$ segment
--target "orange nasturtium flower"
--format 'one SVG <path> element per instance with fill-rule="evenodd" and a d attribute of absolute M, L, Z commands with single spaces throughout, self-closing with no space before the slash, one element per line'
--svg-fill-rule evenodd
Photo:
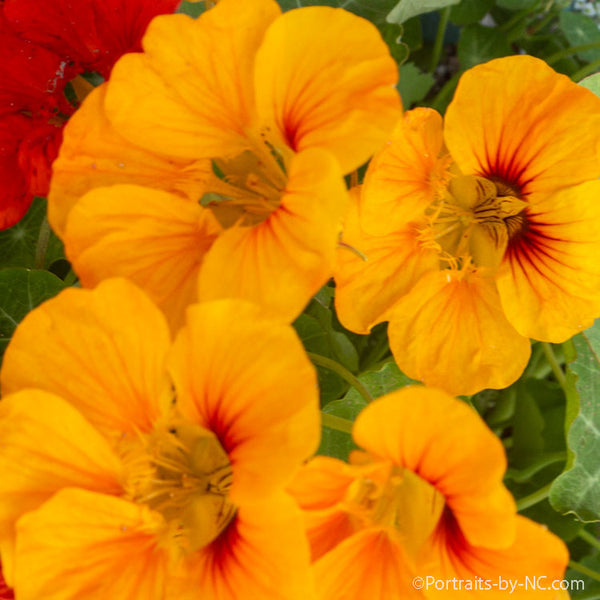
<path fill-rule="evenodd" d="M 300 600 L 312 597 L 308 546 L 299 509 L 283 489 L 298 466 L 317 448 L 319 432 L 318 400 L 315 374 L 292 328 L 261 316 L 260 308 L 240 300 L 219 300 L 189 307 L 186 323 L 172 344 L 166 319 L 144 293 L 127 280 L 115 279 L 103 282 L 94 290 L 69 289 L 28 314 L 16 331 L 7 350 L 0 376 L 4 396 L 0 408 L 0 550 L 4 575 L 20 600 L 167 600 L 238 600 L 242 598 Z"/>
<path fill-rule="evenodd" d="M 600 99 L 538 60 L 528 56 L 512 56 L 477 66 L 464 74 L 444 119 L 432 109 L 419 108 L 406 113 L 387 145 L 371 162 L 356 206 L 350 212 L 342 239 L 365 255 L 366 262 L 347 250 L 338 251 L 336 302 L 341 322 L 349 329 L 364 334 L 376 323 L 389 320 L 389 341 L 397 363 L 409 376 L 456 394 L 470 394 L 485 388 L 504 388 L 520 377 L 530 354 L 529 338 L 559 343 L 591 324 L 600 313 L 600 182 L 594 181 L 600 174 Z"/>
<path fill-rule="evenodd" d="M 506 462 L 502 444 L 470 407 L 439 390 L 413 385 L 380 398 L 360 413 L 353 427 L 353 438 L 362 449 L 351 453 L 349 465 L 330 457 L 316 457 L 302 468 L 289 488 L 304 510 L 313 557 L 318 598 L 325 600 L 413 600 L 485 597 L 500 599 L 563 598 L 554 592 L 536 594 L 531 588 L 516 587 L 526 577 L 545 577 L 548 584 L 562 578 L 568 561 L 568 552 L 561 540 L 536 523 L 517 515 L 513 498 L 502 483 Z M 482 581 L 498 582 L 499 577 L 512 581 L 517 589 L 511 595 L 493 588 L 478 594 L 465 592 L 465 586 L 481 590 Z M 462 581 L 462 592 L 442 582 L 453 579 Z M 416 576 L 430 582 L 421 589 Z"/>
<path fill-rule="evenodd" d="M 143 41 L 144 53 L 126 55 L 116 64 L 109 82 L 93 92 L 69 126 L 55 169 L 49 200 L 50 223 L 64 241 L 67 254 L 86 287 L 115 274 L 131 278 L 165 309 L 172 323 L 181 319 L 182 307 L 196 298 L 242 297 L 263 304 L 279 317 L 291 321 L 332 273 L 340 221 L 348 200 L 342 176 L 361 165 L 386 139 L 400 115 L 400 101 L 396 89 L 397 67 L 374 25 L 343 10 L 326 7 L 306 7 L 282 14 L 275 0 L 223 0 L 196 20 L 180 14 L 153 20 Z"/>

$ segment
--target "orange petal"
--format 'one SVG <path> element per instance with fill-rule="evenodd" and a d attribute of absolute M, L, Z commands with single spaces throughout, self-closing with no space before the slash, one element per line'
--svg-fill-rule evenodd
<path fill-rule="evenodd" d="M 280 9 L 273 0 L 254 0 L 250 3 L 233 0 L 221 0 L 218 5 L 195 20 L 183 15 L 166 15 L 155 18 L 149 26 L 143 41 L 144 55 L 124 55 L 112 70 L 106 102 L 107 112 L 112 123 L 127 139 L 145 148 L 157 148 L 174 156 L 192 159 L 203 157 L 228 156 L 242 151 L 246 148 L 245 131 L 251 122 L 254 107 L 252 74 L 255 53 L 269 24 L 280 14 Z"/>
<path fill-rule="evenodd" d="M 497 59 L 471 69 L 461 77 L 454 99 L 448 108 L 445 118 L 445 139 L 452 156 L 464 174 L 477 174 L 491 178 L 498 178 L 519 190 L 531 202 L 535 202 L 538 194 L 548 193 L 600 176 L 599 148 L 600 138 L 600 99 L 588 90 L 575 84 L 567 77 L 557 73 L 541 60 L 530 56 L 520 55 Z"/>
<path fill-rule="evenodd" d="M 376 529 L 367 529 L 347 539 L 319 560 L 315 565 L 315 579 L 319 600 L 415 600 L 424 598 L 421 592 L 415 590 L 411 584 L 413 577 L 413 571 L 401 545 L 392 541 L 383 530 Z"/>
<path fill-rule="evenodd" d="M 162 314 L 136 286 L 126 280 L 112 279 L 102 283 L 93 291 L 69 288 L 28 314 L 16 330 L 6 351 L 0 377 L 4 394 L 30 387 L 38 388 L 57 394 L 74 406 L 95 426 L 107 433 L 149 431 L 161 411 L 160 405 L 170 393 L 164 370 L 164 362 L 170 342 L 168 326 Z"/>
<path fill-rule="evenodd" d="M 90 191 L 75 205 L 69 217 L 65 237 L 66 253 L 85 287 L 93 287 L 106 278 L 117 276 L 126 277 L 144 290 L 155 303 L 163 310 L 174 330 L 183 323 L 186 307 L 196 300 L 197 288 L 197 277 L 204 256 L 221 230 L 211 211 L 204 209 L 197 203 L 161 191 L 137 186 L 118 185 L 108 188 L 101 188 Z"/>
<path fill-rule="evenodd" d="M 53 164 L 53 174 L 48 201 L 48 216 L 50 223 L 59 236 L 63 236 L 68 214 L 78 199 L 91 189 L 121 183 L 136 184 L 170 191 L 197 201 L 204 191 L 205 182 L 212 169 L 210 161 L 176 159 L 163 153 L 163 148 L 152 148 L 145 150 L 128 142 L 109 122 L 104 111 L 104 100 L 108 86 L 102 85 L 92 92 L 70 120 L 65 130 L 59 156 Z"/>
<path fill-rule="evenodd" d="M 80 600 L 84 598 L 109 598 L 113 600 L 160 600 L 165 599 L 167 558 L 166 552 L 156 544 L 163 522 L 161 516 L 142 505 L 137 505 L 122 499 L 77 489 L 68 488 L 59 492 L 39 509 L 22 517 L 17 526 L 17 552 L 15 586 L 17 597 L 23 600 Z"/>
<path fill-rule="evenodd" d="M 507 319 L 500 305 L 500 299 L 493 280 L 474 273 L 463 275 L 462 272 L 448 269 L 425 275 L 410 292 L 397 302 L 391 315 L 388 331 L 390 346 L 400 369 L 412 378 L 443 389 L 452 394 L 473 394 L 485 388 L 504 388 L 511 384 L 522 374 L 530 355 L 530 341 L 518 333 Z"/>
<path fill-rule="evenodd" d="M 297 468 L 317 447 L 320 430 L 317 387 L 314 369 L 306 357 L 302 346 L 291 327 L 263 317 L 258 306 L 236 300 L 225 300 L 195 305 L 189 309 L 187 326 L 182 329 L 174 345 L 169 362 L 180 408 L 185 416 L 214 432 L 231 460 L 233 471 L 233 483 L 230 495 L 234 504 L 257 500 L 289 481 Z"/>
<path fill-rule="evenodd" d="M 436 580 L 479 581 L 481 596 L 489 597 L 493 600 L 505 600 L 512 597 L 518 600 L 542 599 L 547 600 L 558 600 L 563 597 L 558 586 L 562 580 L 569 558 L 567 549 L 562 541 L 544 527 L 521 516 L 517 516 L 517 534 L 514 542 L 508 549 L 492 550 L 469 545 L 457 532 L 447 530 L 440 533 L 432 548 L 434 556 L 429 558 L 435 567 L 426 573 Z M 434 586 L 428 587 L 426 597 L 434 600 L 461 599 L 479 597 L 476 593 L 471 596 L 457 590 L 451 585 L 446 585 L 445 589 L 436 591 Z"/>
<path fill-rule="evenodd" d="M 301 468 L 287 490 L 295 499 L 304 512 L 308 538 L 311 545 L 312 561 L 316 560 L 332 549 L 349 536 L 353 534 L 355 529 L 347 512 L 341 504 L 349 487 L 355 479 L 355 475 L 351 466 L 337 459 L 323 456 L 316 456 Z"/>
<path fill-rule="evenodd" d="M 497 283 L 503 308 L 509 320 L 522 335 L 549 342 L 561 343 L 576 333 L 592 325 L 594 318 L 600 316 L 600 267 L 598 263 L 600 252 L 600 206 L 598 199 L 600 192 L 600 182 L 592 181 L 561 192 L 539 201 L 527 214 L 528 225 L 521 235 L 511 240 L 504 261 L 497 274 Z"/>
<path fill-rule="evenodd" d="M 407 112 L 397 125 L 389 141 L 370 163 L 365 176 L 360 210 L 362 227 L 368 232 L 374 235 L 382 235 L 399 231 L 404 228 L 409 221 L 421 217 L 424 211 L 443 191 L 448 178 L 449 157 L 443 148 L 442 118 L 435 110 L 427 108 L 417 108 Z"/>
<path fill-rule="evenodd" d="M 279 207 L 263 222 L 252 227 L 237 226 L 225 231 L 215 243 L 206 257 L 199 275 L 199 297 L 200 301 L 231 297 L 243 298 L 264 306 L 274 316 L 289 323 L 300 313 L 310 299 L 331 276 L 342 215 L 347 203 L 347 196 L 337 164 L 333 157 L 324 151 L 311 149 L 294 156 L 289 168 L 288 182 Z"/>
<path fill-rule="evenodd" d="M 376 457 L 387 460 L 411 471 L 436 488 L 444 497 L 465 536 L 470 543 L 492 548 L 506 547 L 514 541 L 515 501 L 501 482 L 507 465 L 502 443 L 487 427 L 474 410 L 441 391 L 414 385 L 387 395 L 371 404 L 360 413 L 354 424 L 353 436 L 357 444 Z"/>
<path fill-rule="evenodd" d="M 173 586 L 173 594 L 169 597 L 175 600 L 197 600 L 200 592 L 202 600 L 239 600 L 243 598 L 266 600 L 314 600 L 312 576 L 309 571 L 309 553 L 302 525 L 302 517 L 292 499 L 279 492 L 267 501 L 248 507 L 240 507 L 234 520 L 227 530 L 208 548 L 197 557 L 190 557 L 186 577 Z"/>
<path fill-rule="evenodd" d="M 362 165 L 386 139 L 401 113 L 400 99 L 394 87 L 398 76 L 397 66 L 377 30 L 372 24 L 345 11 L 322 7 L 308 7 L 285 13 L 269 27 L 256 58 L 255 84 L 260 121 L 270 126 L 284 144 L 296 151 L 317 147 L 331 151 L 339 161 L 344 174 Z"/>
<path fill-rule="evenodd" d="M 367 334 L 375 324 L 388 320 L 389 311 L 402 296 L 407 293 L 425 272 L 439 267 L 438 253 L 434 250 L 421 249 L 416 229 L 406 223 L 396 231 L 387 235 L 375 236 L 365 233 L 362 227 L 357 204 L 353 202 L 345 218 L 342 240 L 347 247 L 342 246 L 338 249 L 334 275 L 336 286 L 335 304 L 339 319 L 346 328 L 357 333 Z M 351 195 L 355 201 L 360 192 L 355 187 Z M 363 258 L 353 250 L 359 251 Z"/>
<path fill-rule="evenodd" d="M 4 574 L 9 582 L 13 583 L 14 526 L 17 519 L 26 513 L 37 508 L 57 491 L 66 486 L 76 486 L 111 494 L 122 493 L 123 476 L 121 463 L 106 441 L 78 412 L 62 399 L 46 392 L 31 389 L 4 396 L 0 406 L 0 438 L 2 442 L 0 450 L 0 544 Z"/>

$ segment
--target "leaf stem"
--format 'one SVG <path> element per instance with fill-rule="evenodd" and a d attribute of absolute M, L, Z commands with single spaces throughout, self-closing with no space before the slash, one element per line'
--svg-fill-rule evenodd
<path fill-rule="evenodd" d="M 578 82 L 582 79 L 589 75 L 594 73 L 600 69 L 600 58 L 590 63 L 574 73 L 571 77 L 572 81 Z"/>
<path fill-rule="evenodd" d="M 569 47 L 559 51 L 551 55 L 547 58 L 545 60 L 547 64 L 551 65 L 555 63 L 564 58 L 567 58 L 577 53 L 589 50 L 598 49 L 600 48 L 600 41 L 583 44 L 576 46 Z"/>
<path fill-rule="evenodd" d="M 571 560 L 568 564 L 570 568 L 595 580 L 600 582 L 600 573 L 597 572 L 589 568 L 582 564 Z"/>
<path fill-rule="evenodd" d="M 368 403 L 372 402 L 373 398 L 366 388 L 354 375 L 339 363 L 326 357 L 313 353 L 307 352 L 307 356 L 315 365 L 324 367 L 338 374 L 342 378 L 355 388 Z"/>
<path fill-rule="evenodd" d="M 322 425 L 331 429 L 346 433 L 351 434 L 352 432 L 353 423 L 346 419 L 327 413 L 321 412 L 321 417 Z"/>
<path fill-rule="evenodd" d="M 600 540 L 588 531 L 582 528 L 577 534 L 580 538 L 591 546 L 599 550 L 600 550 Z"/>
<path fill-rule="evenodd" d="M 435 70 L 441 57 L 445 33 L 449 20 L 451 7 L 447 5 L 440 13 L 440 20 L 435 39 L 429 67 L 429 72 L 433 73 Z"/>
<path fill-rule="evenodd" d="M 566 384 L 566 377 L 555 356 L 551 345 L 547 342 L 540 342 L 542 348 L 548 362 L 557 381 L 565 393 L 567 393 Z"/>
<path fill-rule="evenodd" d="M 518 513 L 542 501 L 548 497 L 552 483 L 550 483 L 529 495 L 517 500 L 517 507 Z"/>
<path fill-rule="evenodd" d="M 40 228 L 35 252 L 34 267 L 36 269 L 43 269 L 45 264 L 46 255 L 50 238 L 51 230 L 46 216 L 44 216 Z"/>

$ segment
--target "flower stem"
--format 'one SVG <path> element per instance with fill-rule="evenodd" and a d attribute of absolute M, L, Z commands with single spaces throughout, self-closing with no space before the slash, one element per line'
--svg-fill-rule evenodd
<path fill-rule="evenodd" d="M 598 41 L 569 47 L 559 51 L 553 54 L 549 57 L 545 59 L 548 65 L 552 65 L 560 60 L 581 52 L 600 48 L 600 42 Z"/>
<path fill-rule="evenodd" d="M 444 38 L 449 19 L 451 6 L 449 6 L 440 11 L 440 20 L 434 44 L 429 68 L 429 72 L 433 73 L 440 59 L 442 51 Z"/>
<path fill-rule="evenodd" d="M 46 216 L 44 216 L 42 223 L 41 223 L 35 252 L 34 267 L 36 269 L 43 269 L 45 263 L 46 255 L 50 238 L 51 230 Z"/>
<path fill-rule="evenodd" d="M 566 377 L 555 356 L 551 345 L 547 342 L 540 342 L 542 348 L 548 362 L 557 381 L 560 385 L 564 392 L 567 393 L 566 384 Z"/>
<path fill-rule="evenodd" d="M 336 373 L 356 389 L 366 401 L 368 403 L 372 402 L 373 398 L 364 385 L 348 370 L 336 361 L 320 355 L 308 352 L 307 354 L 309 358 L 315 365 L 324 367 Z"/>
<path fill-rule="evenodd" d="M 542 501 L 548 497 L 551 486 L 551 483 L 550 483 L 529 495 L 517 500 L 517 507 L 518 513 Z"/>
<path fill-rule="evenodd" d="M 352 421 L 327 413 L 321 412 L 322 425 L 331 429 L 346 433 L 351 434 L 353 425 Z"/>
<path fill-rule="evenodd" d="M 578 537 L 579 537 L 591 546 L 599 550 L 600 550 L 600 540 L 588 531 L 583 529 L 578 532 Z"/>
<path fill-rule="evenodd" d="M 590 63 L 574 73 L 571 77 L 572 81 L 578 82 L 582 79 L 589 75 L 594 73 L 600 69 L 600 58 Z"/>
<path fill-rule="evenodd" d="M 570 568 L 578 572 L 587 576 L 588 577 L 597 581 L 600 581 L 600 573 L 597 572 L 577 562 L 571 560 L 568 564 Z"/>

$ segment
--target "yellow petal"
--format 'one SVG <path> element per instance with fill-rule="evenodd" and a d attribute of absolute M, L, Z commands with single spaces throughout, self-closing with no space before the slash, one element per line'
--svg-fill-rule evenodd
<path fill-rule="evenodd" d="M 331 151 L 339 162 L 343 172 L 347 173 L 363 164 L 384 141 L 400 116 L 401 104 L 394 86 L 398 77 L 397 67 L 377 30 L 372 24 L 345 11 L 322 7 L 308 7 L 285 13 L 269 27 L 256 58 L 255 86 L 260 120 L 272 128 L 274 134 L 278 134 L 280 142 L 298 151 L 316 146 Z"/>
<path fill-rule="evenodd" d="M 17 525 L 17 553 L 15 587 L 17 597 L 23 600 L 80 600 L 84 598 L 120 600 L 164 600 L 166 589 L 167 553 L 159 547 L 157 541 L 163 522 L 160 516 L 142 505 L 137 505 L 121 499 L 77 489 L 68 488 L 59 492 L 39 509 L 24 516 Z"/>
<path fill-rule="evenodd" d="M 239 600 L 243 598 L 261 600 L 314 600 L 313 582 L 309 568 L 309 552 L 303 529 L 301 514 L 291 499 L 283 493 L 277 493 L 271 499 L 249 507 L 240 507 L 232 524 L 211 546 L 189 560 L 186 576 L 173 584 L 173 593 L 168 597 L 174 600 L 197 600 L 200 592 L 202 600 Z"/>
<path fill-rule="evenodd" d="M 406 223 L 396 231 L 385 235 L 376 236 L 370 235 L 363 230 L 356 199 L 359 193 L 356 187 L 351 195 L 355 201 L 351 205 L 345 219 L 342 239 L 344 245 L 338 249 L 334 275 L 336 286 L 335 304 L 339 319 L 346 328 L 357 333 L 367 334 L 375 324 L 388 320 L 389 311 L 395 304 L 419 279 L 427 271 L 438 268 L 438 253 L 434 250 L 421 248 L 416 228 Z"/>
<path fill-rule="evenodd" d="M 464 174 L 477 174 L 506 183 L 535 203 L 538 194 L 549 193 L 600 176 L 599 148 L 600 138 L 600 100 L 588 90 L 575 84 L 567 77 L 557 73 L 541 60 L 530 56 L 521 55 L 497 59 L 471 69 L 461 77 L 454 99 L 448 108 L 445 118 L 445 140 L 452 156 Z"/>
<path fill-rule="evenodd" d="M 410 292 L 397 302 L 391 315 L 388 331 L 390 346 L 400 369 L 412 378 L 443 389 L 452 394 L 472 394 L 485 388 L 504 388 L 511 384 L 522 374 L 530 355 L 529 340 L 518 333 L 507 319 L 500 305 L 500 299 L 493 280 L 474 273 L 463 275 L 458 271 L 448 269 L 425 275 Z"/>
<path fill-rule="evenodd" d="M 207 254 L 199 275 L 199 297 L 201 301 L 231 297 L 243 298 L 264 306 L 274 317 L 290 323 L 331 275 L 342 214 L 347 204 L 347 196 L 337 164 L 333 157 L 324 151 L 313 149 L 297 154 L 290 163 L 288 181 L 279 206 L 263 223 L 250 227 L 236 226 L 224 232 Z"/>
<path fill-rule="evenodd" d="M 506 464 L 503 446 L 497 437 L 491 432 L 473 409 L 439 390 L 412 385 L 378 399 L 361 412 L 355 421 L 353 436 L 357 444 L 377 458 L 388 460 L 401 467 L 408 469 L 433 486 L 444 496 L 447 506 L 458 523 L 463 534 L 470 543 L 492 548 L 506 547 L 514 541 L 515 529 L 515 503 L 502 482 Z"/>
<path fill-rule="evenodd" d="M 367 529 L 347 539 L 318 561 L 315 565 L 315 579 L 319 600 L 416 600 L 425 597 L 411 585 L 413 572 L 402 547 L 390 539 L 384 531 L 377 529 Z"/>
<path fill-rule="evenodd" d="M 164 148 L 150 148 L 145 150 L 127 141 L 110 123 L 105 114 L 104 103 L 107 87 L 105 83 L 94 90 L 86 99 L 66 126 L 59 156 L 53 164 L 53 174 L 48 201 L 48 217 L 50 223 L 59 236 L 63 236 L 68 214 L 78 199 L 91 189 L 121 183 L 141 185 L 170 191 L 197 201 L 203 193 L 206 179 L 212 172 L 210 161 L 178 159 L 164 154 Z"/>
<path fill-rule="evenodd" d="M 233 467 L 233 483 L 230 495 L 234 504 L 258 500 L 291 479 L 295 470 L 317 447 L 320 429 L 318 406 L 318 393 L 314 370 L 292 328 L 264 317 L 257 306 L 236 299 L 197 304 L 189 309 L 187 325 L 179 333 L 170 356 L 169 367 L 175 386 L 178 404 L 185 416 L 214 432 L 228 455 Z"/>
<path fill-rule="evenodd" d="M 46 392 L 31 389 L 4 396 L 0 405 L 0 469 L 2 473 L 0 480 L 0 549 L 2 556 L 3 570 L 7 581 L 13 585 L 13 572 L 14 528 L 16 520 L 26 513 L 37 508 L 57 491 L 66 486 L 76 486 L 111 494 L 122 494 L 123 473 L 121 463 L 106 441 L 78 412 L 62 399 Z"/>
<path fill-rule="evenodd" d="M 222 229 L 211 212 L 197 204 L 165 192 L 137 186 L 117 185 L 109 188 L 98 188 L 87 193 L 75 206 L 70 214 L 65 235 L 66 253 L 84 286 L 93 287 L 106 278 L 117 276 L 127 278 L 142 288 L 164 312 L 174 330 L 183 323 L 185 308 L 196 299 L 198 273 L 205 254 Z"/>
<path fill-rule="evenodd" d="M 576 333 L 592 325 L 594 318 L 600 316 L 600 268 L 598 261 L 600 250 L 600 206 L 598 199 L 600 192 L 600 182 L 593 181 L 560 192 L 539 201 L 527 214 L 528 224 L 522 233 L 511 240 L 503 263 L 497 273 L 497 284 L 503 308 L 509 320 L 522 335 L 549 342 L 561 343 Z"/>
<path fill-rule="evenodd" d="M 254 56 L 267 27 L 281 12 L 273 0 L 254 0 L 250 3 L 233 0 L 222 0 L 218 5 L 195 20 L 183 15 L 165 15 L 154 18 L 143 40 L 144 55 L 125 55 L 116 63 L 111 75 L 106 103 L 109 119 L 127 139 L 145 148 L 157 148 L 174 156 L 192 159 L 204 157 L 227 156 L 241 152 L 246 147 L 245 130 L 251 123 L 254 108 L 252 79 Z"/>
<path fill-rule="evenodd" d="M 450 159 L 443 147 L 442 118 L 435 110 L 427 108 L 417 108 L 407 112 L 397 125 L 389 141 L 370 163 L 365 176 L 361 205 L 361 221 L 364 229 L 371 234 L 380 235 L 396 232 L 404 228 L 409 221 L 421 217 L 426 208 L 443 192 L 449 176 L 448 170 Z"/>
<path fill-rule="evenodd" d="M 28 314 L 16 330 L 6 351 L 0 377 L 4 394 L 31 387 L 46 390 L 62 397 L 81 412 L 92 424 L 106 433 L 148 431 L 161 411 L 161 404 L 170 393 L 164 370 L 164 362 L 170 342 L 168 326 L 162 314 L 136 286 L 126 280 L 112 279 L 101 283 L 94 291 L 69 288 Z"/>

